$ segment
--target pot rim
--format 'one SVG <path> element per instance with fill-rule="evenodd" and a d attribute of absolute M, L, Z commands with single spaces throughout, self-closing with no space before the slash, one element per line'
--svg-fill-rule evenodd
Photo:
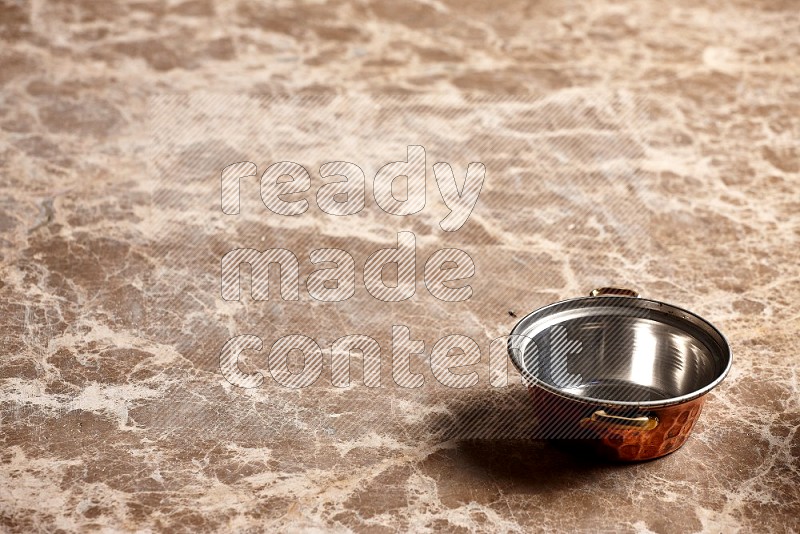
<path fill-rule="evenodd" d="M 707 320 L 695 313 L 675 305 L 651 299 L 629 296 L 616 296 L 598 296 L 578 297 L 559 301 L 543 306 L 527 314 L 516 323 L 507 342 L 507 351 L 510 359 L 520 373 L 527 386 L 535 386 L 557 396 L 587 405 L 597 405 L 612 408 L 657 408 L 676 405 L 704 396 L 724 380 L 732 367 L 732 352 L 726 336 L 716 327 Z M 658 310 L 675 316 L 678 320 L 688 322 L 705 330 L 708 335 L 719 337 L 718 345 L 727 362 L 724 369 L 712 382 L 701 388 L 681 396 L 651 401 L 619 401 L 579 396 L 558 388 L 532 375 L 517 359 L 514 351 L 519 349 L 513 345 L 515 336 L 528 337 L 519 331 L 524 323 L 526 329 L 537 322 L 534 318 L 541 319 L 548 316 L 553 308 L 565 307 L 582 302 L 597 302 L 601 300 L 610 303 L 627 303 L 634 307 Z M 627 306 L 619 306 L 623 309 Z"/>

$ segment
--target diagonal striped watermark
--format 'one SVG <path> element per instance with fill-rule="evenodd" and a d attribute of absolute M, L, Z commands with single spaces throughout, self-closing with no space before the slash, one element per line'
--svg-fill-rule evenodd
<path fill-rule="evenodd" d="M 160 311 L 156 333 L 171 341 L 183 337 L 188 316 L 210 327 L 190 333 L 218 350 L 183 354 L 202 369 L 216 369 L 219 379 L 258 396 L 290 395 L 289 389 L 315 391 L 297 400 L 303 407 L 322 410 L 324 395 L 342 397 L 330 427 L 345 436 L 398 425 L 407 432 L 451 438 L 531 437 L 548 416 L 523 394 L 526 384 L 508 357 L 507 337 L 516 319 L 548 302 L 581 295 L 594 286 L 645 284 L 642 252 L 651 248 L 649 224 L 641 208 L 649 177 L 641 166 L 646 148 L 647 120 L 643 103 L 628 93 L 564 91 L 539 98 L 331 96 L 289 98 L 217 94 L 157 95 L 150 99 L 152 215 L 147 221 L 155 230 L 151 256 L 168 260 L 152 278 L 151 309 Z M 596 347 L 590 324 L 559 325 L 529 339 L 522 356 L 550 385 L 568 390 L 596 385 L 604 368 L 586 346 Z M 431 408 L 429 415 L 380 416 L 409 399 Z M 659 393 L 622 382 L 604 394 L 626 397 Z M 363 427 L 364 418 L 344 418 L 348 401 L 354 410 L 376 409 L 372 428 Z M 603 366 L 625 366 L 623 352 L 606 350 Z M 608 318 L 605 328 L 621 330 L 624 325 Z M 548 436 L 567 432 L 558 427 Z"/>

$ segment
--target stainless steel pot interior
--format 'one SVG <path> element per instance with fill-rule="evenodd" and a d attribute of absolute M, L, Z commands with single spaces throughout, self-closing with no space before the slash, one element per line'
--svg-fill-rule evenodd
<path fill-rule="evenodd" d="M 589 402 L 627 406 L 662 406 L 679 403 L 702 395 L 722 381 L 731 366 L 731 352 L 726 339 L 714 326 L 693 313 L 671 305 L 646 299 L 617 296 L 602 296 L 566 300 L 537 310 L 522 319 L 513 330 L 508 344 L 512 360 L 527 379 L 557 394 Z"/>

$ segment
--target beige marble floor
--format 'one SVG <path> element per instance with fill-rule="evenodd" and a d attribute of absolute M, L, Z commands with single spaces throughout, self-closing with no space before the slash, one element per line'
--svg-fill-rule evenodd
<path fill-rule="evenodd" d="M 1 0 L 0 5 L 0 341 L 0 522 L 7 531 L 329 530 L 333 531 L 796 532 L 800 529 L 800 340 L 800 14 L 795 1 L 477 1 L 237 2 L 134 0 L 123 2 Z M 603 463 L 544 441 L 531 440 L 530 401 L 512 372 L 507 387 L 496 387 L 489 363 L 491 341 L 508 333 L 521 314 L 608 283 L 633 286 L 645 296 L 681 305 L 711 319 L 730 339 L 735 364 L 727 380 L 714 391 L 688 444 L 667 458 L 630 466 Z M 300 259 L 299 301 L 224 301 L 220 295 L 220 258 L 235 247 L 286 248 Z M 302 164 L 312 176 L 308 211 L 294 218 L 270 213 L 260 201 L 257 179 L 243 181 L 239 216 L 220 211 L 220 171 L 231 162 L 253 161 L 261 172 L 282 159 Z M 404 217 L 383 213 L 371 193 L 372 176 L 387 162 L 404 159 L 408 145 L 425 146 L 427 177 L 425 209 Z M 361 270 L 372 252 L 397 244 L 397 232 L 414 232 L 416 243 L 416 292 L 404 302 L 384 303 L 366 291 Z M 319 379 L 304 389 L 283 388 L 269 373 L 271 343 L 286 334 L 304 334 L 320 345 L 325 362 Z M 462 178 L 469 162 L 483 162 L 487 176 L 476 207 L 461 230 L 446 233 L 439 225 L 447 213 L 431 167 L 443 160 Z M 328 215 L 316 203 L 320 164 L 336 159 L 356 163 L 367 175 L 364 210 L 345 218 Z M 318 302 L 306 290 L 311 250 L 343 248 L 355 259 L 355 295 L 343 302 Z M 441 302 L 424 283 L 424 262 L 441 248 L 460 248 L 474 260 L 473 295 L 465 302 Z M 447 388 L 434 377 L 428 360 L 435 342 L 451 333 L 471 337 L 482 353 L 475 386 Z M 368 388 L 356 357 L 349 387 L 333 386 L 330 344 L 348 333 L 371 336 L 381 348 L 381 385 Z M 219 353 L 226 340 L 244 333 L 261 337 L 265 348 L 240 362 L 246 372 L 262 371 L 264 383 L 250 390 L 232 385 L 221 374 Z M 398 385 L 392 361 L 392 325 L 406 326 L 426 350 L 410 362 L 425 381 L 418 389 Z"/>

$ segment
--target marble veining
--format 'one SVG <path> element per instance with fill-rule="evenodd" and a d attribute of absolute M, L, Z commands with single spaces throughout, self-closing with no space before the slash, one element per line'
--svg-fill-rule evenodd
<path fill-rule="evenodd" d="M 0 358 L 0 523 L 5 531 L 320 531 L 797 532 L 800 527 L 800 396 L 798 377 L 800 314 L 800 15 L 793 0 L 669 2 L 483 0 L 278 2 L 187 0 L 70 1 L 0 0 Z M 664 459 L 629 466 L 599 462 L 558 443 L 531 440 L 530 398 L 512 374 L 507 387 L 494 387 L 489 361 L 490 341 L 508 334 L 519 317 L 540 306 L 613 283 L 633 286 L 645 296 L 683 306 L 709 319 L 727 335 L 735 355 L 732 373 L 710 396 L 686 446 Z M 330 363 L 311 387 L 282 388 L 270 376 L 256 389 L 235 388 L 220 373 L 219 351 L 228 338 L 246 333 L 262 337 L 265 349 L 240 361 L 244 371 L 266 370 L 268 349 L 279 336 L 302 333 L 318 342 L 328 363 L 332 341 L 349 333 L 371 336 L 381 348 L 380 388 L 368 387 L 355 357 L 348 387 L 334 387 Z M 220 297 L 220 257 L 235 247 L 281 247 L 298 255 L 301 284 L 298 302 L 227 302 Z M 280 159 L 301 163 L 312 177 L 308 212 L 296 217 L 274 216 L 260 201 L 257 179 L 243 182 L 240 216 L 220 211 L 220 171 L 232 162 L 252 160 L 261 172 Z M 426 208 L 406 217 L 391 216 L 377 207 L 369 181 L 383 164 L 402 159 L 414 143 L 426 147 Z M 362 269 L 372 252 L 395 245 L 401 230 L 416 235 L 416 293 L 405 302 L 381 302 L 365 290 Z M 487 175 L 477 205 L 461 229 L 446 233 L 439 224 L 447 213 L 431 167 L 443 160 L 462 178 L 470 161 L 484 162 Z M 316 204 L 320 164 L 339 159 L 359 164 L 366 177 L 365 208 L 353 216 L 331 217 Z M 317 302 L 305 291 L 312 249 L 343 248 L 355 259 L 355 294 L 343 303 Z M 424 261 L 446 246 L 465 250 L 475 262 L 472 297 L 462 303 L 443 302 L 424 289 Z M 442 386 L 432 374 L 429 356 L 436 341 L 452 333 L 471 337 L 481 351 L 477 385 L 460 390 Z M 410 362 L 425 379 L 418 389 L 395 384 L 391 358 L 393 325 L 405 325 L 426 350 Z"/>

